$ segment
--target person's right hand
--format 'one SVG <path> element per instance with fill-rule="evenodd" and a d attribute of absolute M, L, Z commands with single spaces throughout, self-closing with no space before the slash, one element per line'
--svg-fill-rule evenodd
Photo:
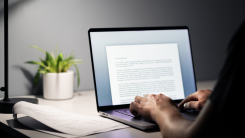
<path fill-rule="evenodd" d="M 193 93 L 188 96 L 179 104 L 178 108 L 181 109 L 195 109 L 199 111 L 200 111 L 206 102 L 208 98 L 212 91 L 208 89 L 204 89 L 206 90 L 198 90 L 197 92 Z"/>

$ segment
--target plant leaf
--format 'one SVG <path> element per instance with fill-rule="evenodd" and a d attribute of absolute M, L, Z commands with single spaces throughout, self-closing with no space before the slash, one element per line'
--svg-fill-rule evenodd
<path fill-rule="evenodd" d="M 44 53 L 45 53 L 45 51 L 37 46 L 31 45 L 33 46 L 29 46 L 31 47 L 39 50 Z"/>
<path fill-rule="evenodd" d="M 52 51 L 51 53 L 52 59 L 55 59 L 55 57 Z"/>
<path fill-rule="evenodd" d="M 61 53 L 60 52 L 59 56 L 63 61 L 63 54 Z"/>
<path fill-rule="evenodd" d="M 78 68 L 76 64 L 73 65 L 75 66 L 77 73 L 77 87 L 79 87 L 80 83 L 80 76 Z"/>
<path fill-rule="evenodd" d="M 41 66 L 45 68 L 47 67 L 41 62 L 31 61 L 29 61 L 24 63 L 35 64 L 36 64 Z"/>
<path fill-rule="evenodd" d="M 82 59 L 73 59 L 75 60 L 71 60 L 74 61 L 82 61 Z"/>
<path fill-rule="evenodd" d="M 60 71 L 60 62 L 62 62 L 62 56 L 61 58 L 60 53 L 57 60 L 56 68 L 56 72 L 59 73 Z"/>
<path fill-rule="evenodd" d="M 42 63 L 46 66 L 48 66 L 46 61 L 42 60 L 44 59 L 39 58 Z"/>
<path fill-rule="evenodd" d="M 51 56 L 46 50 L 46 61 L 50 61 L 51 57 Z"/>
<path fill-rule="evenodd" d="M 41 71 L 37 71 L 42 74 L 46 74 L 46 71 L 44 70 L 39 70 Z"/>

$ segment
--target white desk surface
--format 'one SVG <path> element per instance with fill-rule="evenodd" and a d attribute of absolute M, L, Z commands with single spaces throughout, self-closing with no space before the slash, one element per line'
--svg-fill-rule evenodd
<path fill-rule="evenodd" d="M 85 91 L 75 92 L 73 98 L 68 100 L 55 101 L 53 100 L 47 100 L 37 96 L 20 96 L 23 97 L 31 98 L 35 97 L 38 98 L 40 106 L 41 105 L 45 105 L 52 106 L 59 109 L 69 112 L 80 114 L 90 115 L 97 116 L 99 115 L 97 111 L 96 104 L 96 102 L 94 90 L 89 90 Z M 119 137 L 147 138 L 153 137 L 156 138 L 160 138 L 161 136 L 160 131 L 146 132 L 130 127 L 129 128 L 117 130 L 112 131 L 88 136 L 85 137 L 88 138 L 104 138 L 116 137 L 121 136 Z M 32 130 L 19 129 L 15 129 L 26 135 L 30 137 L 39 138 L 58 138 L 55 136 L 51 135 Z M 215 86 L 215 81 L 204 81 L 200 82 L 197 82 L 197 86 L 198 90 L 201 89 L 211 89 L 212 91 L 214 84 Z M 12 114 L 0 114 L 0 121 L 8 125 L 6 121 L 7 120 L 9 120 L 13 119 Z"/>

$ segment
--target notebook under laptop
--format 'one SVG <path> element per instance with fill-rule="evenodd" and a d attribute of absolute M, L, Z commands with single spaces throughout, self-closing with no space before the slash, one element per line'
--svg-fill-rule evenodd
<path fill-rule="evenodd" d="M 92 28 L 88 30 L 94 81 L 94 86 L 96 95 L 97 107 L 98 112 L 103 116 L 119 121 L 143 130 L 156 128 L 157 125 L 142 118 L 135 118 L 128 110 L 130 104 L 137 95 L 142 96 L 145 94 L 155 94 L 162 93 L 168 96 L 178 103 L 190 94 L 196 91 L 196 86 L 193 65 L 190 41 L 188 27 L 145 27 L 141 28 Z M 185 113 L 181 113 L 187 118 L 191 120 L 195 119 L 196 114 Z"/>

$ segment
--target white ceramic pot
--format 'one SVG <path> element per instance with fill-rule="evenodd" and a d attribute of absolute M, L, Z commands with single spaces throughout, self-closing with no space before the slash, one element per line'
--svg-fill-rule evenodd
<path fill-rule="evenodd" d="M 74 72 L 71 70 L 67 70 L 67 72 L 57 73 L 48 73 L 43 75 L 43 90 L 44 98 L 47 99 L 59 100 L 64 99 L 68 99 L 73 97 L 74 87 Z"/>

